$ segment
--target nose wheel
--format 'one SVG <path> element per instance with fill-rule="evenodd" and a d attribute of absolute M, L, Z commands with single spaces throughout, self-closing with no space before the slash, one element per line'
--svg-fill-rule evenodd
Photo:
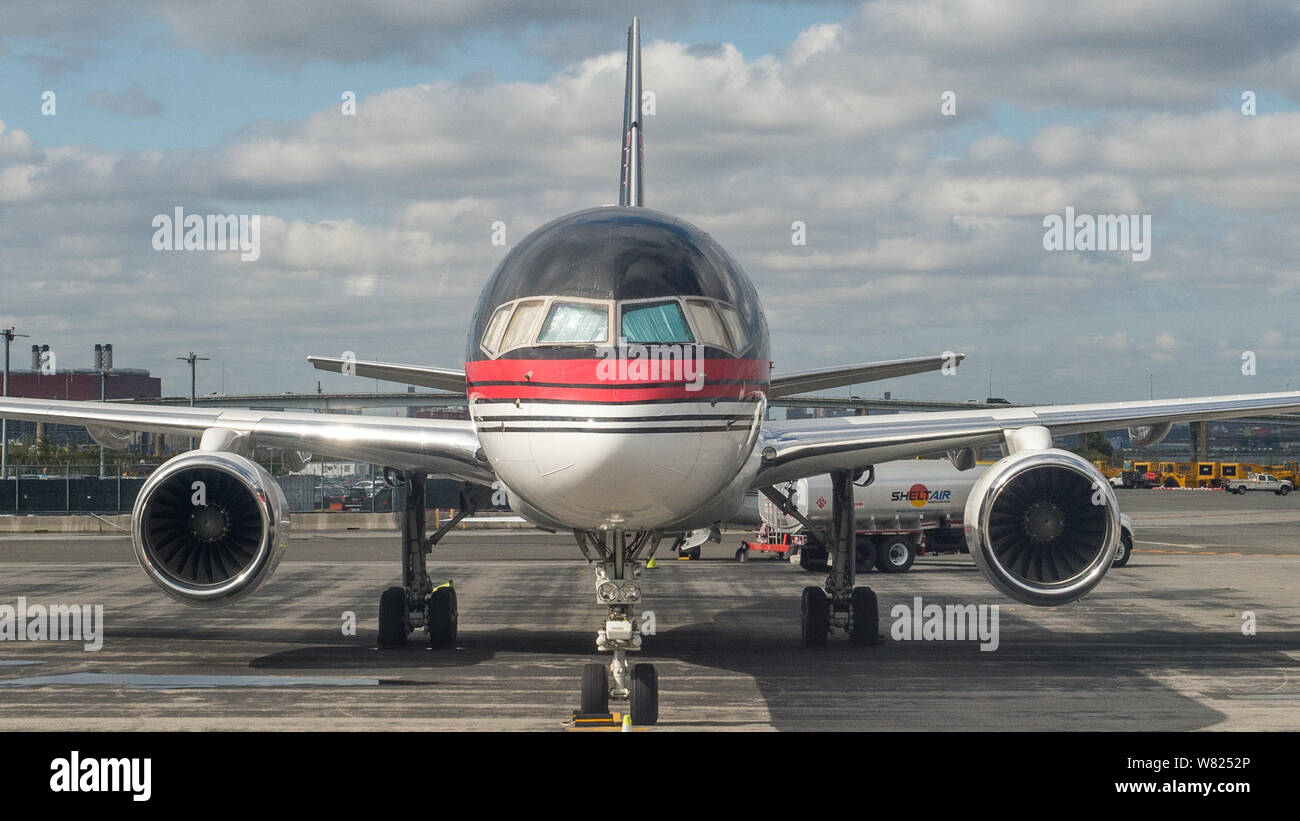
<path fill-rule="evenodd" d="M 639 663 L 632 668 L 629 704 L 633 725 L 654 725 L 658 719 L 658 686 L 657 671 L 653 664 Z"/>
<path fill-rule="evenodd" d="M 589 715 L 605 714 L 609 712 L 609 694 L 608 671 L 605 665 L 598 663 L 589 663 L 584 665 L 581 682 L 580 712 Z"/>
<path fill-rule="evenodd" d="M 627 697 L 629 714 L 634 725 L 645 726 L 657 724 L 659 712 L 659 693 L 657 671 L 653 664 L 639 663 L 632 666 L 628 681 Z M 609 684 L 609 668 L 599 663 L 588 663 L 583 666 L 580 700 L 580 714 L 593 716 L 609 714 L 611 692 Z"/>

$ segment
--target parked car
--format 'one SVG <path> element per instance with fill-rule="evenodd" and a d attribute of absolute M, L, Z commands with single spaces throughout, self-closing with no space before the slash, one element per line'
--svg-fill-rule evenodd
<path fill-rule="evenodd" d="M 381 483 L 379 489 L 374 491 L 359 487 L 355 487 L 349 490 L 343 501 L 343 510 L 348 511 L 364 512 L 377 511 L 392 511 L 394 502 L 393 489 Z"/>

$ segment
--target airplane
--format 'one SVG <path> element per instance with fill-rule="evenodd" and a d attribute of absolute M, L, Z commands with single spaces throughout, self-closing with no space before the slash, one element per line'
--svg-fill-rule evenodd
<path fill-rule="evenodd" d="M 133 549 L 146 575 L 172 598 L 190 605 L 224 605 L 249 595 L 271 576 L 284 551 L 291 523 L 284 494 L 252 457 L 254 449 L 279 449 L 291 470 L 316 454 L 383 465 L 388 482 L 402 488 L 401 583 L 380 595 L 379 646 L 399 646 L 421 628 L 435 647 L 456 641 L 459 611 L 454 584 L 430 578 L 426 559 L 439 540 L 498 484 L 513 510 L 542 528 L 570 531 L 595 573 L 593 594 L 606 611 L 595 644 L 611 661 L 583 666 L 580 697 L 581 713 L 606 713 L 611 699 L 627 701 L 634 724 L 654 724 L 659 716 L 658 677 L 653 663 L 628 664 L 628 656 L 644 648 L 641 575 L 663 537 L 715 526 L 740 509 L 746 491 L 756 487 L 780 505 L 776 485 L 820 473 L 832 475 L 831 526 L 821 538 L 830 561 L 826 581 L 801 592 L 801 640 L 818 647 L 835 631 L 862 645 L 878 641 L 879 616 L 875 592 L 855 583 L 853 492 L 880 462 L 945 453 L 957 464 L 973 464 L 973 448 L 1000 444 L 1005 455 L 976 480 L 966 507 L 965 539 L 985 579 L 1010 598 L 1045 607 L 1075 601 L 1095 588 L 1113 562 L 1120 534 L 1118 507 L 1109 483 L 1084 458 L 1053 447 L 1053 436 L 1128 427 L 1138 446 L 1155 444 L 1178 422 L 1300 411 L 1300 392 L 780 421 L 765 419 L 768 399 L 956 366 L 960 353 L 789 373 L 773 373 L 767 324 L 755 289 L 739 264 L 701 228 L 645 206 L 639 19 L 628 30 L 619 203 L 564 215 L 532 232 L 507 253 L 483 290 L 470 326 L 463 370 L 313 355 L 308 360 L 318 369 L 464 393 L 470 420 L 441 420 L 7 398 L 0 401 L 0 417 L 84 426 L 100 445 L 124 448 L 133 430 L 199 439 L 198 447 L 164 462 L 143 484 L 131 515 Z M 461 511 L 432 534 L 425 533 L 424 486 L 430 474 L 461 480 Z"/>

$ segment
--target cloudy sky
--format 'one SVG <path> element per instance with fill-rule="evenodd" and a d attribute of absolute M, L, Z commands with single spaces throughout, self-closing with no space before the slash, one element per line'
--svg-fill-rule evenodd
<path fill-rule="evenodd" d="M 61 367 L 88 367 L 94 342 L 113 342 L 118 366 L 149 368 L 171 396 L 187 392 L 188 369 L 173 358 L 192 349 L 213 359 L 200 370 L 199 391 L 243 392 L 357 390 L 357 382 L 311 370 L 308 353 L 459 366 L 474 298 L 508 248 L 491 243 L 493 222 L 504 222 L 508 244 L 561 213 L 616 201 L 626 24 L 642 14 L 645 88 L 656 96 L 646 130 L 646 204 L 689 219 L 718 238 L 748 271 L 765 303 L 778 371 L 958 350 L 970 355 L 958 376 L 925 375 L 857 388 L 856 393 L 964 400 L 993 394 L 1027 402 L 1131 399 L 1300 389 L 1300 14 L 1293 3 L 1106 0 L 1092 3 L 901 0 L 859 3 L 558 0 L 548 3 L 297 0 L 290 2 L 5 2 L 0 14 L 0 321 L 32 336 L 15 350 L 22 365 L 30 342 L 50 343 Z M 153 218 L 179 207 L 192 214 L 261 214 L 261 254 L 155 251 Z M 1150 215 L 1151 258 L 1120 251 L 1046 251 L 1044 217 L 1073 213 Z M 806 224 L 807 244 L 791 244 L 793 221 Z M 1256 375 L 1241 374 L 1245 351 L 1254 352 Z M 355 116 L 342 112 L 346 91 L 356 93 Z"/>

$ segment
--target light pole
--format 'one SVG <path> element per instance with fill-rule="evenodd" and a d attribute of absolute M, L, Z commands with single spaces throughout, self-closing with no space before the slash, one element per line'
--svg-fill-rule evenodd
<path fill-rule="evenodd" d="M 209 357 L 201 357 L 190 351 L 187 356 L 177 357 L 178 360 L 185 361 L 190 365 L 191 373 L 191 388 L 190 407 L 194 407 L 196 398 L 196 361 L 208 361 Z M 194 438 L 190 436 L 190 449 L 194 449 L 195 443 Z"/>
<path fill-rule="evenodd" d="M 14 326 L 0 331 L 5 341 L 5 348 L 3 378 L 3 396 L 8 397 L 8 383 L 10 367 L 10 350 L 12 341 L 16 338 L 29 336 L 25 334 L 16 334 Z M 0 479 L 7 478 L 7 420 L 0 420 Z"/>
<path fill-rule="evenodd" d="M 109 374 L 109 370 L 107 366 L 101 366 L 101 403 L 106 401 L 106 382 Z M 105 446 L 101 444 L 99 450 L 99 477 L 102 479 L 105 475 Z"/>

